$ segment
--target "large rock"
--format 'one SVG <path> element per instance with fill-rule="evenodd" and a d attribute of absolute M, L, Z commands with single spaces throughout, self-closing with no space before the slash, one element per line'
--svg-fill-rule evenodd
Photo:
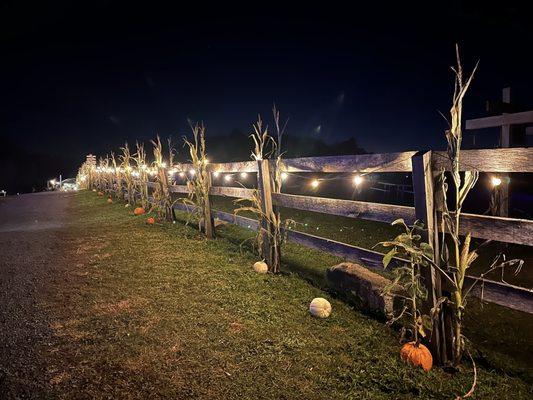
<path fill-rule="evenodd" d="M 385 286 L 392 282 L 388 279 L 379 275 L 358 264 L 346 262 L 327 268 L 327 278 L 331 286 L 344 297 L 370 312 L 377 313 L 383 315 L 388 315 L 392 313 L 394 306 L 394 298 L 391 294 L 381 295 Z"/>

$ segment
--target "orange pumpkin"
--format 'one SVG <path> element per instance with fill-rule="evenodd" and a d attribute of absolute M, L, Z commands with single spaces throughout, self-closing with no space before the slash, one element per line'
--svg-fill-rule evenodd
<path fill-rule="evenodd" d="M 113 203 L 113 202 L 112 198 L 108 198 L 107 201 L 107 203 L 111 203 L 109 204 Z"/>
<path fill-rule="evenodd" d="M 145 214 L 145 212 L 144 208 L 140 207 L 136 207 L 134 210 L 134 215 L 140 215 Z"/>
<path fill-rule="evenodd" d="M 400 352 L 400 355 L 402 360 L 411 364 L 416 367 L 421 366 L 425 371 L 429 371 L 432 367 L 433 363 L 433 359 L 431 353 L 427 347 L 422 344 L 414 342 L 405 343 Z"/>
<path fill-rule="evenodd" d="M 154 224 L 155 222 L 155 221 L 154 217 L 149 217 L 146 222 L 149 224 Z"/>
<path fill-rule="evenodd" d="M 98 194 L 98 196 L 102 196 L 105 194 L 103 192 L 99 191 Z"/>

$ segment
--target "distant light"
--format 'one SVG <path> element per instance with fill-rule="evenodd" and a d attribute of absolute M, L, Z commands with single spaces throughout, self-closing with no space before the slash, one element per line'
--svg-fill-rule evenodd
<path fill-rule="evenodd" d="M 213 176 L 214 178 L 218 178 L 220 174 L 220 172 L 216 171 L 214 173 L 213 171 Z"/>
<path fill-rule="evenodd" d="M 50 184 L 55 185 L 56 184 L 56 180 L 55 179 L 51 179 L 53 180 L 50 180 Z"/>
<path fill-rule="evenodd" d="M 162 168 L 166 168 L 167 164 L 164 162 L 162 162 L 161 165 Z"/>
<path fill-rule="evenodd" d="M 232 180 L 232 179 L 231 175 L 225 175 L 224 178 L 225 181 L 228 182 Z"/>
<path fill-rule="evenodd" d="M 181 171 L 180 173 L 179 171 L 179 176 L 182 177 L 186 176 L 185 175 L 185 172 Z"/>
<path fill-rule="evenodd" d="M 493 187 L 499 186 L 502 182 L 501 178 L 497 177 L 492 177 L 491 179 L 491 183 Z"/>
<path fill-rule="evenodd" d="M 245 172 L 241 172 L 240 175 L 240 177 L 244 179 L 246 178 L 248 174 Z"/>
<path fill-rule="evenodd" d="M 190 169 L 189 171 L 190 175 L 195 175 L 196 173 L 197 172 L 193 169 Z"/>
<path fill-rule="evenodd" d="M 207 158 L 206 157 L 203 161 L 204 164 L 208 164 L 209 163 L 209 159 Z"/>
<path fill-rule="evenodd" d="M 139 167 L 143 170 L 145 170 L 149 168 L 145 165 L 143 164 Z"/>
<path fill-rule="evenodd" d="M 281 172 L 281 176 L 280 174 L 282 181 L 284 181 L 288 178 L 288 174 L 285 172 Z"/>
<path fill-rule="evenodd" d="M 318 179 L 313 179 L 315 180 L 312 180 L 311 184 L 312 188 L 316 188 L 318 187 L 320 183 Z"/>
<path fill-rule="evenodd" d="M 355 186 L 359 186 L 363 181 L 363 177 L 359 175 L 355 175 L 353 179 L 353 184 L 354 182 Z"/>

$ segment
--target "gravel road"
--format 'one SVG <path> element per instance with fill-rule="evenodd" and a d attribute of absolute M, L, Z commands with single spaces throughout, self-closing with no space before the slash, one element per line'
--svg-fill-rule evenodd
<path fill-rule="evenodd" d="M 9 197 L 0 199 L 0 398 L 44 398 L 48 390 L 47 372 L 41 357 L 43 350 L 53 342 L 47 311 L 41 306 L 47 288 L 47 284 L 59 272 L 59 268 L 54 261 L 63 249 L 59 234 L 66 229 L 68 218 L 68 205 L 74 194 L 55 192 L 49 192 Z"/>

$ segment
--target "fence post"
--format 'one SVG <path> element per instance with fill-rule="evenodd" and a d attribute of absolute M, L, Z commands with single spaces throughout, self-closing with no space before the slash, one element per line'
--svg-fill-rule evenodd
<path fill-rule="evenodd" d="M 424 223 L 426 229 L 423 233 L 423 240 L 430 244 L 433 248 L 433 260 L 438 263 L 440 258 L 437 218 L 435 203 L 434 184 L 434 176 L 432 168 L 432 151 L 417 152 L 412 158 L 412 177 L 414 194 L 415 212 L 416 219 Z M 421 275 L 428 293 L 428 297 L 423 307 L 423 313 L 429 313 L 432 308 L 436 306 L 438 300 L 442 297 L 441 280 L 439 272 L 432 265 L 425 268 L 421 268 Z M 448 352 L 451 348 L 447 350 L 447 346 L 446 333 L 443 313 L 440 313 L 437 320 L 433 321 L 433 331 L 430 340 L 430 348 L 437 364 L 442 364 L 446 362 Z"/>
<path fill-rule="evenodd" d="M 211 177 L 211 169 L 208 164 L 205 169 L 207 184 L 207 192 L 204 207 L 204 222 L 205 234 L 207 238 L 211 239 L 215 237 L 215 233 L 214 222 L 212 215 L 211 208 L 211 203 L 210 194 L 209 194 L 212 182 Z"/>
<path fill-rule="evenodd" d="M 262 216 L 260 223 L 260 232 L 262 239 L 262 253 L 270 272 L 277 273 L 280 267 L 279 252 L 273 247 L 277 245 L 274 241 L 274 237 L 275 229 L 272 223 L 269 219 Z M 262 213 L 267 216 L 273 215 L 272 192 L 272 186 L 269 162 L 267 158 L 266 160 L 258 160 L 258 187 L 261 203 Z"/>

